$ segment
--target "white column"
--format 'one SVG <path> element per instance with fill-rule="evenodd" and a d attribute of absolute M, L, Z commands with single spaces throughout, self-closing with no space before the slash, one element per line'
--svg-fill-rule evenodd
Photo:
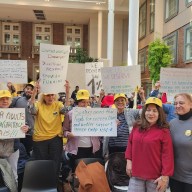
<path fill-rule="evenodd" d="M 128 55 L 127 53 L 128 59 L 127 57 L 128 66 L 137 65 L 138 63 L 138 37 L 139 15 L 139 0 L 129 0 L 129 22 L 128 29 L 129 33 L 128 38 Z"/>
<path fill-rule="evenodd" d="M 101 58 L 102 54 L 102 11 L 99 11 L 98 14 L 98 58 Z"/>
<path fill-rule="evenodd" d="M 107 58 L 109 61 L 109 66 L 113 66 L 113 54 L 114 38 L 114 0 L 108 0 L 108 33 L 107 38 L 108 36 L 107 43 Z"/>

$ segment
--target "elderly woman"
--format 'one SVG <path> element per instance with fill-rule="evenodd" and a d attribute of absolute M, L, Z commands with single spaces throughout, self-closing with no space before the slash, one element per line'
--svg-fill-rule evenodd
<path fill-rule="evenodd" d="M 170 123 L 171 134 L 173 142 L 174 150 L 174 163 L 175 161 L 174 174 L 170 180 L 170 184 L 171 192 L 191 192 L 192 190 L 192 96 L 186 93 L 179 93 L 181 94 L 177 94 L 174 98 L 174 104 L 176 113 L 178 116 L 178 118 L 173 119 Z"/>
<path fill-rule="evenodd" d="M 117 93 L 119 94 L 115 94 L 114 99 L 114 104 L 117 109 L 117 118 L 118 122 L 117 127 L 117 137 L 105 137 L 104 139 L 103 150 L 103 154 L 104 156 L 112 153 L 119 152 L 125 152 L 129 135 L 130 131 L 131 132 L 133 124 L 140 116 L 141 112 L 141 109 L 136 109 L 126 108 L 126 98 L 125 94 L 121 93 Z M 143 88 L 142 91 L 139 92 L 142 102 L 144 102 L 145 101 Z"/>
<path fill-rule="evenodd" d="M 0 151 L 1 151 L 0 155 L 0 159 L 5 157 L 11 166 L 15 177 L 16 183 L 18 178 L 17 171 L 17 166 L 19 155 L 19 140 L 17 139 L 0 139 Z M 7 90 L 0 90 L 0 108 L 9 108 L 10 105 L 12 101 L 12 97 L 11 93 Z M 26 125 L 25 125 L 21 127 L 22 130 L 25 134 L 28 130 L 30 128 Z"/>
<path fill-rule="evenodd" d="M 62 137 L 63 139 L 62 122 L 62 115 L 64 112 L 64 107 L 62 103 L 63 102 L 58 101 L 58 98 L 56 94 L 52 94 L 42 93 L 39 96 L 39 100 L 35 102 L 35 97 L 37 93 L 38 85 L 38 83 L 34 88 L 33 93 L 29 102 L 29 112 L 35 116 L 35 120 L 33 138 L 33 157 L 38 160 L 53 160 L 55 163 L 57 171 L 58 176 L 59 175 L 59 171 L 61 159 L 61 155 L 63 150 L 63 142 Z"/>
<path fill-rule="evenodd" d="M 73 169 L 74 167 L 74 160 L 80 158 L 89 158 L 94 157 L 96 151 L 97 152 L 100 148 L 100 142 L 99 137 L 81 136 L 74 136 L 72 132 L 71 131 L 72 115 L 73 111 L 69 111 L 66 115 L 64 121 L 63 127 L 64 131 L 64 136 L 69 139 L 68 140 L 66 146 L 66 152 L 67 152 L 71 155 L 72 159 L 71 158 L 72 164 Z M 76 99 L 77 107 L 85 107 L 85 108 L 89 106 L 89 99 L 90 95 L 88 91 L 86 90 L 80 90 L 77 92 Z"/>

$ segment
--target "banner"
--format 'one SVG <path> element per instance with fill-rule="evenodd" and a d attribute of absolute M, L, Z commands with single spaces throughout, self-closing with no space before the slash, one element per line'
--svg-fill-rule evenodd
<path fill-rule="evenodd" d="M 76 136 L 117 136 L 117 121 L 116 123 L 117 117 L 117 109 L 109 108 L 89 108 L 75 107 L 73 108 L 72 117 L 72 133 Z"/>
<path fill-rule="evenodd" d="M 190 68 L 161 68 L 160 77 L 160 82 L 161 86 L 160 88 L 160 92 L 166 92 L 170 102 L 170 98 L 172 100 L 176 94 L 181 93 L 192 93 L 192 69 Z"/>
<path fill-rule="evenodd" d="M 140 87 L 141 85 L 141 76 L 140 65 L 136 65 L 132 66 L 128 66 L 110 67 L 105 67 L 101 68 L 101 71 L 102 83 L 105 93 L 124 93 L 128 95 L 135 91 L 136 87 Z"/>
<path fill-rule="evenodd" d="M 102 87 L 101 76 L 101 68 L 103 67 L 103 63 L 101 62 L 92 62 L 90 63 L 85 63 L 85 70 L 86 84 L 86 88 L 92 96 L 93 95 L 99 95 L 100 92 Z"/>
<path fill-rule="evenodd" d="M 25 60 L 0 60 L 0 82 L 3 83 L 11 82 L 15 84 L 26 84 L 28 82 L 27 71 L 27 61 Z"/>
<path fill-rule="evenodd" d="M 54 93 L 64 92 L 64 86 L 67 74 L 69 56 L 70 48 L 70 46 L 62 45 L 58 45 L 42 44 L 41 42 L 40 47 L 40 86 L 41 92 L 53 94 Z"/>
<path fill-rule="evenodd" d="M 23 108 L 0 108 L 0 139 L 4 139 L 19 138 L 23 138 L 25 137 L 25 133 L 22 132 L 21 129 L 22 126 L 25 125 L 25 109 Z"/>

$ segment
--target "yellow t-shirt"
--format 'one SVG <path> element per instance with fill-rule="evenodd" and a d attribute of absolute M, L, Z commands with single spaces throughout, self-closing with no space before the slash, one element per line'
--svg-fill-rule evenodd
<path fill-rule="evenodd" d="M 63 136 L 62 125 L 62 117 L 60 113 L 61 108 L 63 108 L 63 104 L 61 102 L 57 101 L 51 105 L 47 105 L 43 103 L 37 102 L 35 103 L 35 107 L 37 111 L 37 115 L 35 117 L 35 121 L 33 139 L 35 141 L 42 141 L 47 140 L 53 138 L 58 135 L 62 137 Z"/>

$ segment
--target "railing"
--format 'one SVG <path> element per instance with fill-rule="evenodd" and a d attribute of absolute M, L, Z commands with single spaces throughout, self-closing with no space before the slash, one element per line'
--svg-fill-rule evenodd
<path fill-rule="evenodd" d="M 6 53 L 11 54 L 9 53 L 14 53 L 18 54 L 19 59 L 21 56 L 21 46 L 19 45 L 0 45 L 0 57 L 2 53 Z"/>

